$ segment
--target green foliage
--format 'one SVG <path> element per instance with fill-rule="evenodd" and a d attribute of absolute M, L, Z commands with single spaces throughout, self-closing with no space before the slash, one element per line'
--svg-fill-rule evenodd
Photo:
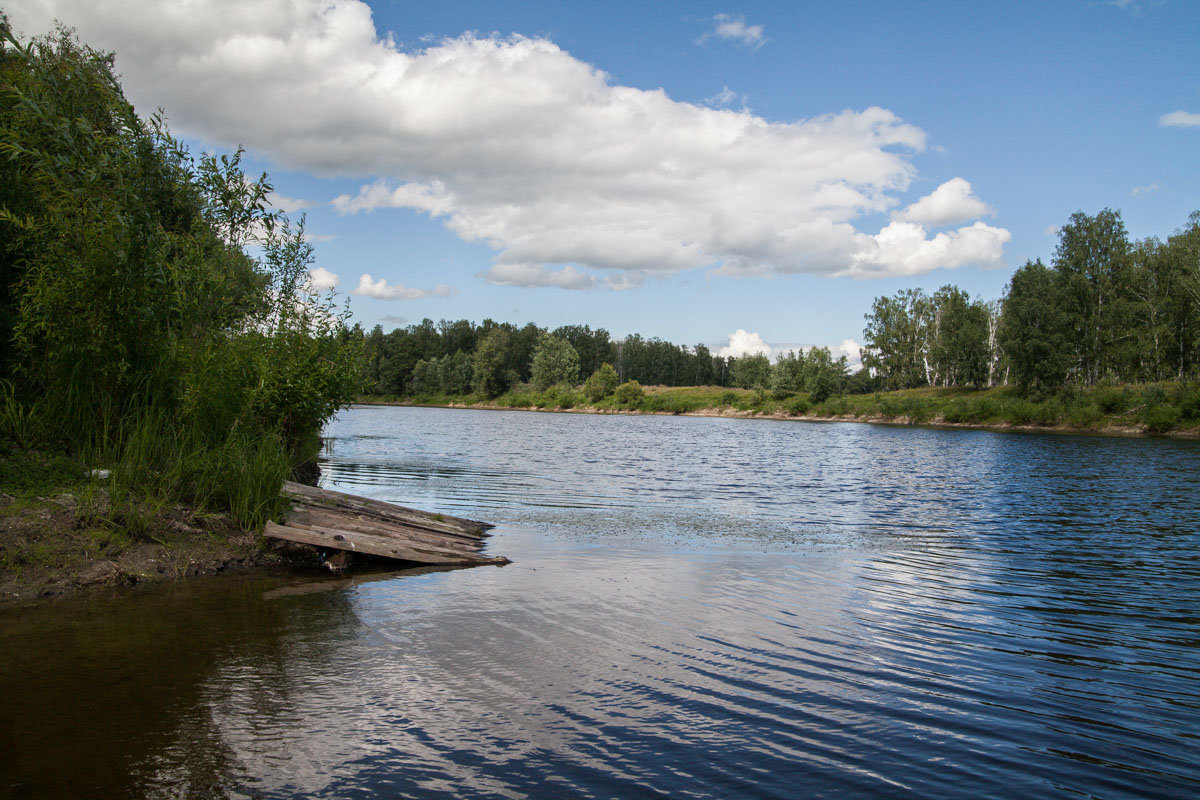
<path fill-rule="evenodd" d="M 115 465 L 115 513 L 136 527 L 154 505 L 184 499 L 227 511 L 251 528 L 262 523 L 291 467 L 312 456 L 322 424 L 359 391 L 358 340 L 345 334 L 345 312 L 335 309 L 332 296 L 312 291 L 308 271 L 314 258 L 301 221 L 295 225 L 269 209 L 267 176 L 251 179 L 241 168 L 242 153 L 193 159 L 158 117 L 142 120 L 125 99 L 112 72 L 112 57 L 92 50 L 61 30 L 53 37 L 22 45 L 5 28 L 0 46 L 0 94 L 0 303 L 5 345 L 0 362 L 0 436 L 25 448 L 35 445 Z"/>
<path fill-rule="evenodd" d="M 785 408 L 790 416 L 801 416 L 807 413 L 811 409 L 811 404 L 808 398 L 802 396 L 798 396 L 786 402 Z"/>
<path fill-rule="evenodd" d="M 641 400 L 644 395 L 644 388 L 636 381 L 628 381 L 616 387 L 614 394 L 615 402 L 621 406 L 632 407 L 636 406 Z"/>
<path fill-rule="evenodd" d="M 556 384 L 574 385 L 578 382 L 580 367 L 580 358 L 572 345 L 565 339 L 549 335 L 542 335 L 533 354 L 531 373 L 533 385 L 542 390 Z"/>
<path fill-rule="evenodd" d="M 1065 379 L 1070 363 L 1068 340 L 1069 326 L 1066 314 L 1061 308 L 1060 289 L 1054 273 L 1039 262 L 1028 262 L 1013 275 L 1004 301 L 998 336 L 1014 381 L 1023 390 L 1060 386 Z"/>
<path fill-rule="evenodd" d="M 1105 414 L 1118 414 L 1130 408 L 1132 398 L 1127 387 L 1103 387 L 1094 393 L 1093 399 L 1099 410 Z"/>
<path fill-rule="evenodd" d="M 1176 406 L 1162 405 L 1153 405 L 1147 407 L 1143 413 L 1143 421 L 1148 431 L 1155 433 L 1164 433 L 1173 429 L 1178 425 L 1181 417 L 1180 411 Z"/>
<path fill-rule="evenodd" d="M 733 384 L 745 389 L 758 388 L 765 388 L 771 383 L 771 365 L 767 356 L 762 354 L 751 354 L 738 357 L 732 361 Z"/>
<path fill-rule="evenodd" d="M 584 393 L 588 400 L 594 403 L 613 393 L 618 385 L 618 376 L 612 364 L 604 363 L 595 371 L 589 377 L 585 382 L 583 388 Z"/>
<path fill-rule="evenodd" d="M 480 342 L 473 358 L 474 375 L 473 379 L 475 391 L 487 398 L 492 398 L 501 394 L 512 384 L 506 364 L 506 357 L 511 338 L 507 328 L 497 328 L 489 332 Z"/>

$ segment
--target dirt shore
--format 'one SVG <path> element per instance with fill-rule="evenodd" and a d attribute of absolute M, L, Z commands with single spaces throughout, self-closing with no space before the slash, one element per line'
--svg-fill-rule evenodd
<path fill-rule="evenodd" d="M 223 517 L 197 513 L 180 505 L 159 510 L 138 536 L 99 519 L 92 509 L 83 508 L 79 498 L 71 494 L 26 499 L 0 494 L 0 607 L 69 595 L 83 590 L 169 581 L 236 570 L 283 568 L 312 558 L 312 553 L 300 553 L 281 545 L 267 544 Z"/>

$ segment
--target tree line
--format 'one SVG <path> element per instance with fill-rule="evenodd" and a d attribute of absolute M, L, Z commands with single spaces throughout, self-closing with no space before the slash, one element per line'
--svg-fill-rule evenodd
<path fill-rule="evenodd" d="M 606 330 L 576 324 L 551 330 L 529 323 L 521 327 L 488 319 L 478 326 L 468 320 L 434 322 L 426 318 L 422 322 L 385 333 L 380 325 L 367 333 L 357 330 L 363 341 L 364 363 L 362 382 L 367 393 L 396 396 L 480 394 L 490 399 L 526 382 L 541 389 L 558 384 L 576 385 L 609 366 L 617 383 L 634 382 L 645 385 L 768 388 L 783 391 L 814 391 L 826 395 L 846 392 L 862 379 L 849 374 L 846 356 L 834 358 L 827 347 L 783 354 L 774 364 L 765 355 L 721 356 L 702 344 L 689 347 L 635 334 L 615 341 Z"/>
<path fill-rule="evenodd" d="M 493 398 L 519 385 L 578 384 L 608 363 L 620 381 L 672 387 L 705 385 L 809 393 L 818 402 L 828 396 L 923 387 L 979 387 L 1011 385 L 1026 393 L 1053 391 L 1065 386 L 1191 379 L 1200 374 L 1200 211 L 1167 240 L 1130 241 L 1119 212 L 1106 209 L 1094 215 L 1076 212 L 1062 229 L 1051 266 L 1032 260 L 1017 270 L 1000 299 L 988 302 L 949 284 L 930 294 L 915 288 L 876 298 L 865 318 L 861 368 L 852 374 L 845 356 L 834 357 L 827 347 L 779 354 L 773 363 L 766 355 L 721 356 L 702 344 L 687 346 L 635 334 L 616 340 L 605 330 L 576 324 L 549 330 L 530 323 L 520 327 L 508 323 L 428 320 L 386 333 L 378 326 L 362 336 L 366 360 L 362 378 L 365 392 L 393 396 L 478 394 Z"/>
<path fill-rule="evenodd" d="M 1093 216 L 1077 211 L 1059 231 L 1057 247 L 1050 265 L 1030 260 L 1015 272 L 999 302 L 974 301 L 954 286 L 946 286 L 930 296 L 918 289 L 876 299 L 867 319 L 863 363 L 889 388 L 1014 385 L 1023 392 L 1049 393 L 1070 386 L 1194 379 L 1200 376 L 1200 211 L 1190 215 L 1187 224 L 1163 241 L 1153 237 L 1137 242 L 1130 241 L 1120 213 L 1106 208 Z"/>

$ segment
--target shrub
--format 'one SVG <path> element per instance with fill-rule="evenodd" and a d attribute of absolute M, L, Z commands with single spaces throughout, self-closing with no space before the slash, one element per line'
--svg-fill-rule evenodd
<path fill-rule="evenodd" d="M 961 399 L 954 399 L 944 410 L 942 414 L 943 421 L 949 423 L 963 423 L 971 420 L 971 414 L 967 402 Z"/>
<path fill-rule="evenodd" d="M 589 401 L 594 403 L 613 393 L 618 385 L 618 375 L 611 364 L 604 363 L 585 381 L 583 389 L 585 395 Z"/>
<path fill-rule="evenodd" d="M 1026 400 L 1017 400 L 1009 404 L 1005 414 L 1007 421 L 1013 424 L 1020 425 L 1030 424 L 1034 419 L 1038 407 L 1033 403 Z"/>
<path fill-rule="evenodd" d="M 1117 414 L 1126 410 L 1129 406 L 1130 397 L 1127 389 L 1114 387 L 1106 387 L 1095 391 L 1094 400 L 1100 411 L 1105 414 Z"/>
<path fill-rule="evenodd" d="M 1180 419 L 1180 411 L 1176 407 L 1167 405 L 1155 405 L 1147 408 L 1143 414 L 1143 420 L 1149 432 L 1158 433 L 1163 433 L 1175 428 Z"/>
<path fill-rule="evenodd" d="M 644 395 L 644 390 L 638 381 L 632 380 L 617 386 L 614 393 L 614 398 L 617 404 L 622 406 L 633 407 L 637 405 Z"/>
<path fill-rule="evenodd" d="M 806 414 L 809 410 L 811 405 L 808 399 L 802 396 L 797 396 L 786 403 L 785 407 L 788 413 L 793 416 L 800 416 Z"/>
<path fill-rule="evenodd" d="M 1034 407 L 1033 422 L 1038 425 L 1043 426 L 1053 426 L 1059 424 L 1063 416 L 1063 406 L 1058 400 L 1048 400 Z"/>
<path fill-rule="evenodd" d="M 1070 406 L 1067 412 L 1066 423 L 1072 427 L 1083 429 L 1092 429 L 1097 427 L 1103 418 L 1101 411 L 1094 403 L 1081 399 Z"/>
<path fill-rule="evenodd" d="M 720 406 L 725 407 L 729 407 L 736 406 L 739 400 L 739 395 L 736 391 L 728 390 L 721 394 L 719 401 Z"/>
<path fill-rule="evenodd" d="M 1200 383 L 1182 383 L 1176 388 L 1174 400 L 1180 412 L 1181 419 L 1190 420 L 1200 419 Z"/>

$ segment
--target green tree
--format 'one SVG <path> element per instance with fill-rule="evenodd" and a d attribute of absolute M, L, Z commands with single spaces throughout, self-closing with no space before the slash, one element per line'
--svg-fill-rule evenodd
<path fill-rule="evenodd" d="M 1094 385 L 1105 373 L 1118 371 L 1114 353 L 1114 340 L 1128 331 L 1124 317 L 1127 313 L 1129 244 L 1125 228 L 1119 212 L 1105 209 L 1093 216 L 1077 211 L 1061 229 L 1053 263 L 1057 273 L 1063 308 L 1067 316 L 1076 350 L 1076 371 L 1081 381 Z"/>
<path fill-rule="evenodd" d="M 1053 389 L 1063 385 L 1072 361 L 1072 350 L 1068 335 L 1071 326 L 1069 316 L 1062 306 L 1061 286 L 1055 274 L 1039 261 L 1026 263 L 1014 273 L 1003 300 L 998 339 L 1013 382 L 1022 389 Z"/>
<path fill-rule="evenodd" d="M 732 369 L 734 384 L 742 388 L 765 388 L 770 384 L 771 376 L 771 364 L 767 355 L 761 354 L 749 354 L 738 357 L 734 361 Z"/>
<path fill-rule="evenodd" d="M 543 334 L 533 354 L 531 375 L 533 384 L 541 391 L 552 385 L 561 384 L 573 385 L 578 382 L 580 367 L 579 355 L 567 340 L 551 335 Z"/>
<path fill-rule="evenodd" d="M 490 398 L 498 396 L 508 389 L 511 384 L 509 373 L 506 363 L 511 338 L 508 328 L 496 327 L 486 334 L 479 343 L 473 358 L 473 380 L 475 391 L 485 397 Z"/>
<path fill-rule="evenodd" d="M 931 373 L 928 355 L 931 301 L 921 289 L 905 289 L 890 297 L 876 297 L 871 312 L 866 315 L 867 325 L 864 330 L 863 365 L 879 377 L 888 389 L 912 388 L 930 383 Z"/>

